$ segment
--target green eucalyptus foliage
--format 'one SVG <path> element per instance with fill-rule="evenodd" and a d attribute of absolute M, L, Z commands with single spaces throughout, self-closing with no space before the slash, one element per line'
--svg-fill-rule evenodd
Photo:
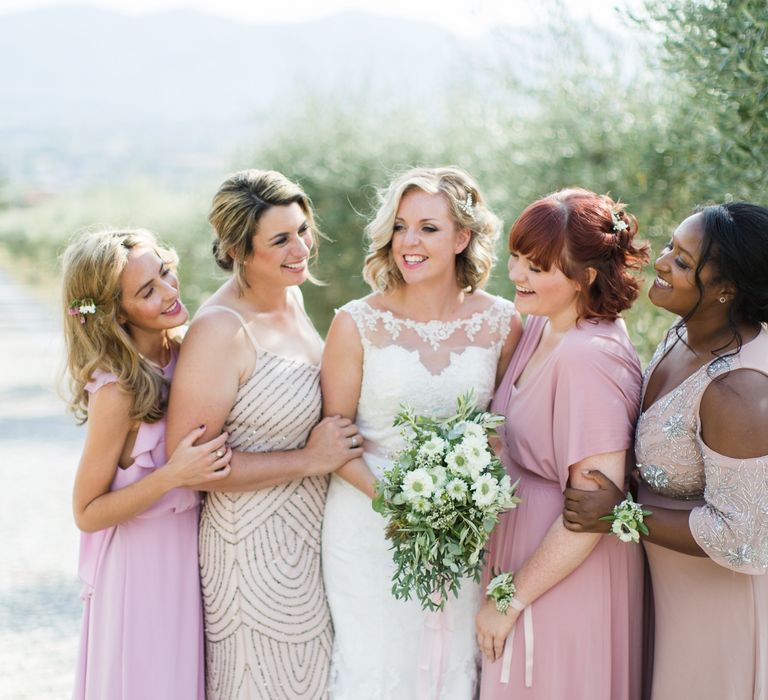
<path fill-rule="evenodd" d="M 764 199 L 768 188 L 768 169 L 765 162 L 768 149 L 768 4 L 763 0 L 648 0 L 645 13 L 638 21 L 663 36 L 662 64 L 669 76 L 677 76 L 687 106 L 680 108 L 682 124 L 694 129 L 687 141 L 694 141 L 697 135 L 706 139 L 696 156 L 702 170 L 717 173 L 720 179 L 708 184 L 716 199 L 723 184 L 729 184 L 734 197 Z"/>

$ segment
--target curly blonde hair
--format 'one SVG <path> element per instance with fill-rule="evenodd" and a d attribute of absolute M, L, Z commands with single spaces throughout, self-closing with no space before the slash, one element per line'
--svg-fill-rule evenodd
<path fill-rule="evenodd" d="M 137 350 L 130 335 L 118 320 L 121 309 L 121 275 L 126 266 L 130 250 L 140 245 L 152 248 L 164 262 L 174 269 L 178 261 L 175 251 L 160 246 L 154 234 L 144 229 L 115 229 L 110 228 L 81 233 L 68 246 L 63 255 L 62 297 L 64 316 L 64 333 L 67 355 L 66 367 L 70 386 L 69 408 L 81 424 L 88 419 L 88 393 L 85 388 L 97 368 L 116 375 L 122 389 L 132 397 L 131 419 L 150 423 L 158 421 L 165 413 L 169 382 Z M 74 300 L 93 300 L 96 312 L 85 316 L 69 314 Z M 180 343 L 180 333 L 166 330 L 169 342 L 176 346 Z"/>
<path fill-rule="evenodd" d="M 250 169 L 234 173 L 227 177 L 214 196 L 208 216 L 216 237 L 213 244 L 213 255 L 218 266 L 227 271 L 233 271 L 238 287 L 241 291 L 249 286 L 245 277 L 244 262 L 253 252 L 253 236 L 257 233 L 259 220 L 266 211 L 274 206 L 285 206 L 295 203 L 302 209 L 309 225 L 312 242 L 311 260 L 316 258 L 318 239 L 321 235 L 317 227 L 310 199 L 301 187 L 277 171 Z M 317 282 L 310 274 L 310 281 Z"/>
<path fill-rule="evenodd" d="M 458 229 L 469 229 L 470 239 L 465 249 L 456 256 L 456 277 L 459 288 L 470 291 L 484 287 L 496 260 L 496 245 L 500 234 L 501 222 L 490 210 L 475 181 L 463 170 L 454 166 L 434 168 L 413 168 L 396 177 L 388 187 L 379 193 L 380 205 L 373 219 L 366 227 L 365 232 L 368 243 L 368 250 L 363 269 L 363 277 L 374 291 L 386 292 L 400 287 L 404 281 L 391 252 L 394 223 L 401 200 L 408 193 L 419 190 L 429 194 L 441 194 L 448 203 L 451 217 Z"/>

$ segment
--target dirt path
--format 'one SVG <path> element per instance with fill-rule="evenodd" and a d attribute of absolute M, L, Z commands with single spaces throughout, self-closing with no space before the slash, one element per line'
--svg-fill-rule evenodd
<path fill-rule="evenodd" d="M 71 485 L 84 433 L 64 411 L 64 404 L 55 391 L 56 376 L 62 357 L 62 343 L 57 312 L 0 270 L 0 483 L 2 488 L 0 522 L 0 697 L 12 700 L 63 700 L 70 697 L 80 620 L 79 586 L 76 577 L 78 537 L 71 515 L 70 503 Z"/>

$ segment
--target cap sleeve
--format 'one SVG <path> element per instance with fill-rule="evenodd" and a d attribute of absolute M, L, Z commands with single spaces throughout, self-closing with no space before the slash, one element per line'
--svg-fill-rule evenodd
<path fill-rule="evenodd" d="M 555 456 L 562 487 L 567 483 L 570 466 L 590 456 L 629 449 L 632 443 L 635 422 L 639 408 L 641 377 L 639 361 L 630 341 L 611 334 L 581 333 L 577 331 L 564 339 L 564 345 L 558 359 L 553 410 L 553 421 Z"/>
<path fill-rule="evenodd" d="M 352 318 L 358 331 L 362 343 L 364 347 L 370 345 L 371 341 L 370 335 L 377 329 L 378 323 L 378 312 L 360 298 L 349 302 L 337 309 L 335 309 L 335 313 L 345 312 Z"/>
<path fill-rule="evenodd" d="M 116 383 L 119 381 L 115 375 L 102 369 L 97 368 L 93 373 L 90 381 L 85 385 L 85 389 L 90 393 L 94 393 L 107 384 Z"/>

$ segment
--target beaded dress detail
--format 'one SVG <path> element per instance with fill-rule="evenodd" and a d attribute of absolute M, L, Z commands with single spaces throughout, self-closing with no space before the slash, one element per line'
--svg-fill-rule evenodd
<path fill-rule="evenodd" d="M 398 601 L 391 594 L 392 556 L 384 532 L 385 520 L 372 510 L 369 498 L 340 478 L 332 476 L 323 528 L 323 570 L 335 628 L 334 657 L 329 695 L 336 700 L 408 700 L 419 697 L 462 700 L 474 697 L 478 660 L 473 621 L 480 604 L 479 585 L 465 580 L 459 599 L 450 598 L 444 614 L 424 613 L 416 601 Z M 486 308 L 467 318 L 446 322 L 417 322 L 371 306 L 366 300 L 351 301 L 339 310 L 354 319 L 363 349 L 363 376 L 355 421 L 365 441 L 365 461 L 376 476 L 380 476 L 401 444 L 400 431 L 391 424 L 402 403 L 407 403 L 418 413 L 445 417 L 455 412 L 457 397 L 473 388 L 478 405 L 486 409 L 492 396 L 500 352 L 515 314 L 514 306 L 506 300 L 490 296 Z"/>
<path fill-rule="evenodd" d="M 719 454 L 707 446 L 701 437 L 700 402 L 709 384 L 728 372 L 746 368 L 768 374 L 768 333 L 764 328 L 755 339 L 743 345 L 739 353 L 718 358 L 696 370 L 674 389 L 655 401 L 639 418 L 636 434 L 636 456 L 641 475 L 639 498 L 652 512 L 655 507 L 689 511 L 689 528 L 706 557 L 694 557 L 645 542 L 653 587 L 655 610 L 655 641 L 652 698 L 692 697 L 749 700 L 768 697 L 768 497 L 768 456 L 740 460 Z M 654 369 L 677 338 L 671 331 L 659 346 L 644 376 L 644 390 Z"/>
<path fill-rule="evenodd" d="M 326 697 L 332 638 L 332 629 L 320 567 L 320 534 L 329 477 L 317 476 L 245 493 L 210 492 L 205 499 L 200 522 L 200 559 L 206 636 L 207 700 L 274 700 L 317 699 Z M 302 448 L 310 432 L 320 419 L 321 403 L 318 366 L 282 357 L 261 348 L 240 319 L 255 348 L 256 365 L 252 375 L 238 388 L 237 397 L 223 428 L 230 433 L 228 445 L 235 451 L 264 452 Z"/>

